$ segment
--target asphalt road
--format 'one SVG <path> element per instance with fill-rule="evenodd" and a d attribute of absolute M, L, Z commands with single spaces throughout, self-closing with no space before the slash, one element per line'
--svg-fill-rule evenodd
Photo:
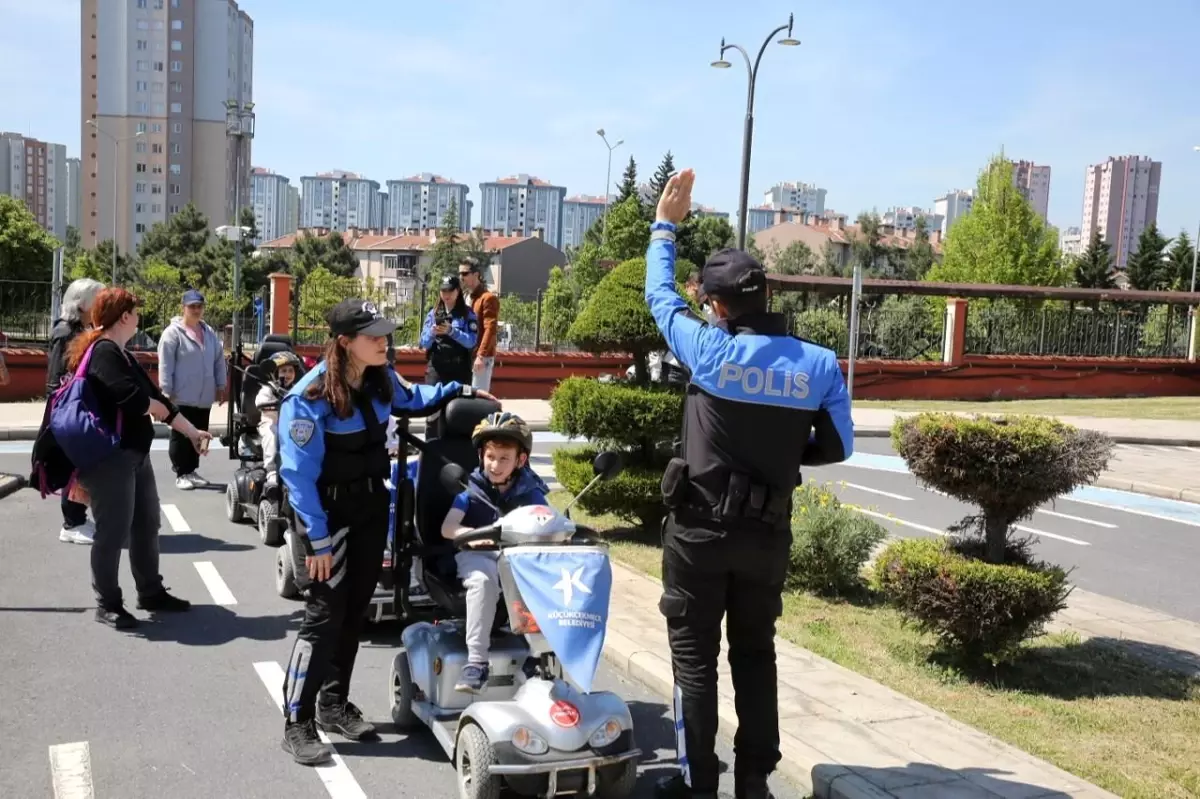
<path fill-rule="evenodd" d="M 81 769 L 85 754 L 96 797 L 172 797 L 176 799 L 311 797 L 455 796 L 454 771 L 427 731 L 404 735 L 390 729 L 388 671 L 399 630 L 385 625 L 369 630 L 358 658 L 352 696 L 370 719 L 380 721 L 383 742 L 371 744 L 336 743 L 344 766 L 318 771 L 295 765 L 279 748 L 283 719 L 271 693 L 278 693 L 301 605 L 279 598 L 273 591 L 274 551 L 259 545 L 253 527 L 226 522 L 221 492 L 175 490 L 162 441 L 153 455 L 164 510 L 161 570 L 170 589 L 197 604 L 190 614 L 158 618 L 127 634 L 94 623 L 88 572 L 89 547 L 58 542 L 58 501 L 25 489 L 1 501 L 0 678 L 7 735 L 0 739 L 0 797 L 52 797 L 52 761 L 57 759 L 63 772 Z M 674 720 L 663 699 L 601 667 L 599 687 L 616 691 L 631 702 L 639 743 L 646 752 L 636 797 L 651 797 L 653 781 L 673 769 Z M 0 447 L 0 472 L 27 472 L 28 442 L 10 442 Z M 224 450 L 214 449 L 200 470 L 210 480 L 223 483 L 233 471 Z M 133 580 L 123 563 L 122 582 L 132 612 Z M 782 799 L 801 795 L 780 779 L 775 790 Z M 731 749 L 722 741 L 719 755 L 732 764 Z M 201 571 L 218 574 L 219 584 L 203 580 Z M 732 793 L 732 776 L 726 773 L 724 789 Z M 67 793 L 61 799 L 94 794 Z"/>

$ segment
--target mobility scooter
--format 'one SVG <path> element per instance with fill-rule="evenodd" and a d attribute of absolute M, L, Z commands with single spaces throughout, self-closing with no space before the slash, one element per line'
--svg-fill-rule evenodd
<path fill-rule="evenodd" d="M 423 559 L 425 584 L 437 608 L 434 621 L 414 621 L 407 626 L 390 672 L 392 718 L 398 729 L 427 725 L 457 769 L 459 799 L 496 799 L 504 786 L 522 795 L 548 797 L 575 792 L 604 799 L 625 799 L 634 787 L 640 750 L 636 747 L 629 708 L 616 693 L 591 690 L 604 642 L 612 577 L 607 548 L 593 533 L 550 506 L 525 506 L 511 511 L 493 525 L 464 533 L 452 542 L 441 538 L 440 527 L 456 493 L 467 488 L 463 476 L 479 464 L 470 436 L 476 423 L 496 406 L 486 400 L 461 398 L 446 407 L 441 438 L 422 443 L 415 497 L 415 525 L 397 524 L 398 555 Z M 465 599 L 453 556 L 454 548 L 475 541 L 492 541 L 498 549 L 503 598 L 490 644 L 489 680 L 479 695 L 454 690 L 467 655 L 464 633 Z M 620 472 L 619 456 L 603 452 L 594 463 L 595 478 L 584 491 Z M 407 569 L 400 563 L 397 585 L 408 586 Z"/>
<path fill-rule="evenodd" d="M 259 390 L 265 385 L 274 385 L 275 373 L 273 357 L 281 353 L 294 353 L 289 336 L 271 335 L 264 340 L 250 364 L 243 369 L 235 367 L 231 370 L 232 389 L 229 402 L 227 434 L 221 441 L 228 449 L 230 458 L 241 462 L 226 488 L 226 510 L 229 521 L 239 523 L 248 519 L 257 526 L 262 543 L 276 548 L 283 544 L 283 527 L 270 521 L 286 513 L 282 482 L 268 479 L 268 469 L 264 461 L 262 441 L 258 429 L 262 411 L 255 402 Z M 296 357 L 297 380 L 303 369 L 303 361 Z"/>

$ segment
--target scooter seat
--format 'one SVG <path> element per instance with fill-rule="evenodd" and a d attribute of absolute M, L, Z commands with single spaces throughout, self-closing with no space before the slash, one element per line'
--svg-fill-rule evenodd
<path fill-rule="evenodd" d="M 465 593 L 461 581 L 456 577 L 451 580 L 434 571 L 425 571 L 424 576 L 424 582 L 430 598 L 437 606 L 450 615 L 460 618 L 465 617 L 466 613 Z"/>

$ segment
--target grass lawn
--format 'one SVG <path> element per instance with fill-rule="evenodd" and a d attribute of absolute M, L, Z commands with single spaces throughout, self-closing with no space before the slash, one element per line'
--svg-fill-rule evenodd
<path fill-rule="evenodd" d="M 892 401 L 870 400 L 857 400 L 854 406 L 866 408 L 883 408 L 900 411 L 932 411 L 998 413 L 1021 413 L 1064 416 L 1080 416 L 1120 418 L 1183 420 L 1200 420 L 1200 397 L 1160 397 L 1127 399 L 1054 399 L 977 402 L 901 400 Z"/>
<path fill-rule="evenodd" d="M 868 601 L 860 603 L 833 602 L 800 593 L 788 595 L 778 629 L 782 637 L 1128 799 L 1158 799 L 1200 797 L 1200 683 L 1147 665 L 1110 647 L 1084 642 L 1071 635 L 1047 635 L 1030 645 L 1024 657 L 1008 669 L 972 681 L 953 669 L 930 662 L 931 638 L 903 625 L 898 613 Z M 660 549 L 628 531 L 615 517 L 588 517 L 580 510 L 572 511 L 576 518 L 598 529 L 613 531 L 611 554 L 623 564 L 660 578 Z M 555 492 L 550 501 L 560 505 L 567 500 L 566 492 Z"/>

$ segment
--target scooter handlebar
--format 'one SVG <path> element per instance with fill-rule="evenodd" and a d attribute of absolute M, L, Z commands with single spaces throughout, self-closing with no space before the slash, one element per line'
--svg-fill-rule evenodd
<path fill-rule="evenodd" d="M 501 534 L 501 529 L 500 524 L 496 523 L 488 526 L 478 528 L 461 533 L 455 536 L 453 540 L 454 545 L 459 549 L 463 549 L 469 544 L 480 541 L 489 541 L 494 544 L 498 544 L 499 538 Z"/>

